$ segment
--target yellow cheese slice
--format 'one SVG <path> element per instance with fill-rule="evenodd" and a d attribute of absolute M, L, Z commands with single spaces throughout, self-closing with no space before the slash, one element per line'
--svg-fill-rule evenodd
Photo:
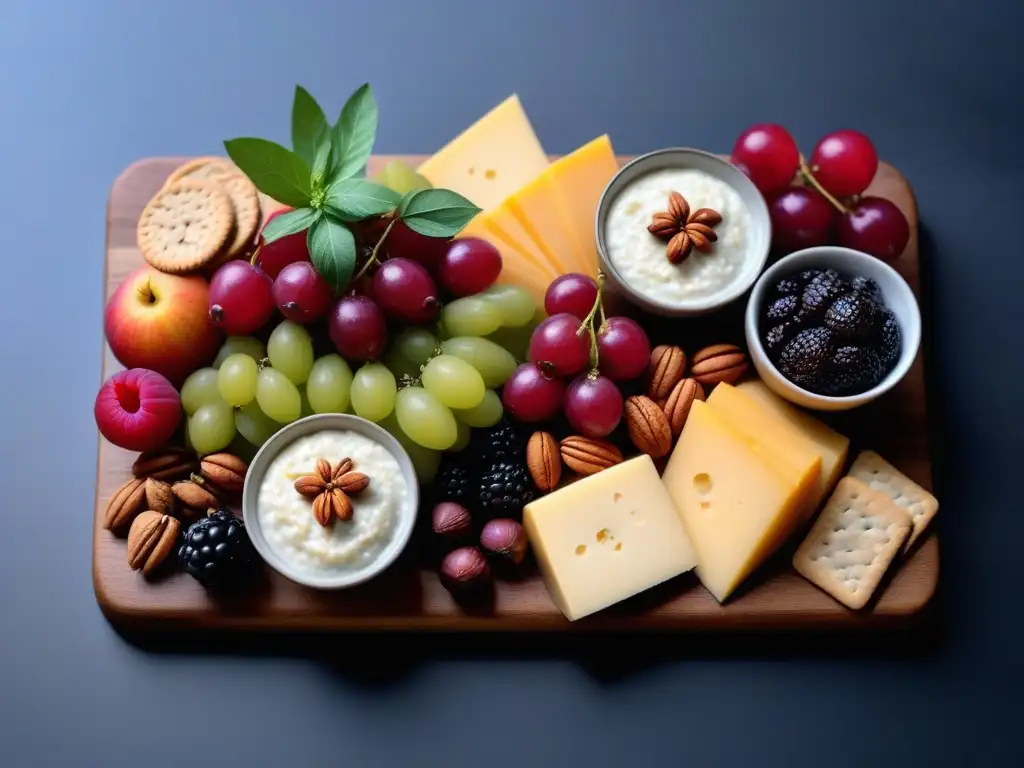
<path fill-rule="evenodd" d="M 501 253 L 504 265 L 509 265 L 516 261 L 521 262 L 542 274 L 553 276 L 557 274 L 543 256 L 526 248 L 522 248 L 513 240 L 505 236 L 504 230 L 493 222 L 493 215 L 489 212 L 481 212 L 460 232 L 459 237 L 475 237 L 486 240 L 495 246 Z"/>
<path fill-rule="evenodd" d="M 553 602 L 571 622 L 601 610 L 692 569 L 697 561 L 693 546 L 650 457 L 642 455 L 561 488 L 528 504 L 524 510 L 524 527 Z"/>
<path fill-rule="evenodd" d="M 706 402 L 696 401 L 692 406 L 682 433 L 663 474 L 662 479 L 685 524 L 698 556 L 697 575 L 719 602 L 725 601 L 746 578 L 770 555 L 785 531 L 791 530 L 813 491 L 819 474 L 820 460 L 816 457 L 799 469 L 775 456 L 769 444 L 752 440 L 733 429 Z"/>
<path fill-rule="evenodd" d="M 494 209 L 485 213 L 484 226 L 495 235 L 544 270 L 549 270 L 555 277 L 568 271 L 562 261 L 540 246 L 521 222 L 510 205 L 511 201 L 507 200 Z"/>
<path fill-rule="evenodd" d="M 532 242 L 547 258 L 549 262 L 558 266 L 560 274 L 571 272 L 589 273 L 574 226 L 562 195 L 548 172 L 544 172 L 515 193 L 504 203 Z"/>
<path fill-rule="evenodd" d="M 419 166 L 418 170 L 433 186 L 450 189 L 466 197 L 485 211 L 493 208 L 542 172 L 548 165 L 548 159 L 521 104 L 517 95 L 513 94 L 481 118 L 434 155 Z"/>
<path fill-rule="evenodd" d="M 595 221 L 597 207 L 604 190 L 619 168 L 612 144 L 608 135 L 602 135 L 553 163 L 544 173 L 558 190 L 564 218 L 578 241 L 579 251 L 583 259 L 580 270 L 596 278 L 598 259 L 595 234 Z"/>

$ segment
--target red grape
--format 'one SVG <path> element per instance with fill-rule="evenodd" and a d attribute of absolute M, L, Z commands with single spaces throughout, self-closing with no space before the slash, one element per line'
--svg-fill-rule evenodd
<path fill-rule="evenodd" d="M 647 335 L 637 322 L 627 317 L 616 316 L 608 319 L 597 335 L 600 372 L 613 381 L 625 381 L 637 378 L 646 370 L 650 361 L 651 349 Z"/>
<path fill-rule="evenodd" d="M 576 273 L 569 273 L 558 277 L 550 285 L 545 294 L 544 301 L 545 311 L 548 316 L 563 313 L 568 313 L 582 320 L 590 313 L 597 299 L 598 290 L 596 282 L 588 276 Z"/>
<path fill-rule="evenodd" d="M 731 161 L 741 169 L 753 182 L 762 193 L 768 193 L 786 186 L 792 181 L 799 167 L 799 151 L 793 138 L 784 127 L 773 124 L 757 124 L 747 129 L 738 137 L 732 151 Z"/>
<path fill-rule="evenodd" d="M 588 374 L 579 376 L 568 386 L 564 402 L 564 407 L 567 418 L 572 427 L 588 437 L 597 438 L 606 437 L 617 427 L 621 419 L 623 410 L 623 398 L 617 387 L 609 378 L 599 375 Z"/>
<path fill-rule="evenodd" d="M 228 335 L 248 335 L 255 332 L 268 321 L 274 309 L 271 279 L 260 269 L 243 260 L 232 260 L 221 266 L 212 277 L 209 288 L 210 314 L 212 321 Z"/>
<path fill-rule="evenodd" d="M 428 271 L 420 263 L 404 258 L 394 258 L 381 264 L 374 275 L 372 292 L 375 300 L 387 316 L 412 323 L 428 323 L 436 318 L 440 307 L 434 282 Z"/>
<path fill-rule="evenodd" d="M 284 267 L 295 262 L 309 261 L 309 256 L 307 244 L 307 232 L 303 231 L 277 239 L 271 243 L 261 245 L 257 259 L 258 265 L 273 281 Z M 270 213 L 264 226 L 279 215 L 289 212 L 290 208 L 283 208 Z"/>
<path fill-rule="evenodd" d="M 463 238 L 452 241 L 446 253 L 436 269 L 437 280 L 445 289 L 457 296 L 467 296 L 481 292 L 494 283 L 502 270 L 502 260 L 499 252 L 490 242 L 477 238 Z"/>
<path fill-rule="evenodd" d="M 861 133 L 851 130 L 840 130 L 826 136 L 816 145 L 811 158 L 811 164 L 815 178 L 829 193 L 838 197 L 860 194 L 869 186 L 877 171 L 878 161 L 876 150 L 868 137 Z"/>
<path fill-rule="evenodd" d="M 348 295 L 338 300 L 331 310 L 329 317 L 329 335 L 341 355 L 351 361 L 363 361 L 375 359 L 383 352 L 387 342 L 386 322 L 380 309 L 372 300 L 364 296 Z"/>
<path fill-rule="evenodd" d="M 771 217 L 773 245 L 783 252 L 789 252 L 805 248 L 822 245 L 830 242 L 839 212 L 817 190 L 807 187 L 795 186 L 781 190 L 769 198 L 769 209 Z"/>
<path fill-rule="evenodd" d="M 531 363 L 526 363 L 519 366 L 504 384 L 502 394 L 503 403 L 509 414 L 523 422 L 536 422 L 549 420 L 555 416 L 561 407 L 565 389 L 564 383 L 559 379 L 546 376 L 537 366 Z"/>
<path fill-rule="evenodd" d="M 303 324 L 312 322 L 322 317 L 329 307 L 333 296 L 331 287 L 309 262 L 298 262 L 287 265 L 273 282 L 273 295 L 275 304 L 286 318 Z"/>
<path fill-rule="evenodd" d="M 386 255 L 391 258 L 402 258 L 409 259 L 420 264 L 432 272 L 436 269 L 447 252 L 450 243 L 447 239 L 430 237 L 418 233 L 408 228 L 403 222 L 399 221 L 393 226 L 382 247 Z"/>
<path fill-rule="evenodd" d="M 539 365 L 548 363 L 558 376 L 568 376 L 582 371 L 589 364 L 590 350 L 590 332 L 578 333 L 581 321 L 573 315 L 562 313 L 545 318 L 534 330 L 530 340 L 528 357 L 530 361 Z"/>
<path fill-rule="evenodd" d="M 893 260 L 900 256 L 906 247 L 910 234 L 909 224 L 905 216 L 896 205 L 887 199 L 876 197 L 866 197 L 861 199 L 850 213 L 841 217 L 837 229 L 838 243 L 843 246 L 862 251 L 883 260 Z"/>

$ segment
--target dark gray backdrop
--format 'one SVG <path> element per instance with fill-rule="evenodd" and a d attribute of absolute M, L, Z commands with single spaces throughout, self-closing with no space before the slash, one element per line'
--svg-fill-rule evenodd
<path fill-rule="evenodd" d="M 1006 0 L 719 1 L 666 0 L 297 2 L 16 0 L 5 4 L 0 29 L 2 270 L 0 511 L 5 515 L 0 553 L 0 763 L 7 765 L 202 765 L 217 759 L 256 764 L 657 764 L 1004 765 L 1020 753 L 1015 710 L 1022 680 L 1020 437 L 1021 218 L 1022 3 Z M 805 149 L 828 130 L 850 126 L 866 131 L 916 186 L 935 273 L 936 332 L 931 383 L 936 393 L 944 578 L 940 621 L 928 633 L 851 642 L 839 638 L 607 638 L 581 645 L 516 638 L 436 641 L 407 638 L 370 645 L 345 637 L 266 644 L 175 640 L 142 649 L 113 633 L 95 607 L 89 575 L 96 441 L 91 409 L 99 378 L 104 209 L 110 182 L 141 155 L 217 153 L 224 138 L 247 133 L 287 141 L 291 89 L 300 81 L 332 111 L 363 80 L 373 81 L 383 114 L 377 149 L 384 152 L 430 152 L 510 92 L 519 92 L 548 151 L 563 152 L 605 130 L 624 154 L 680 143 L 727 152 L 735 135 L 752 121 L 786 123 Z M 393 656 L 394 674 L 380 676 L 352 670 L 368 652 Z"/>

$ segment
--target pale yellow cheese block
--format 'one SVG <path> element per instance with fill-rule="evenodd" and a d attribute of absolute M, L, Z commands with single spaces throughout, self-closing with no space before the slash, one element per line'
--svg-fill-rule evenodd
<path fill-rule="evenodd" d="M 484 214 L 480 214 L 477 218 L 483 217 L 484 225 L 493 235 L 507 244 L 542 269 L 549 270 L 555 276 L 562 274 L 566 271 L 563 262 L 550 252 L 540 246 L 515 213 L 510 203 L 511 198 Z"/>
<path fill-rule="evenodd" d="M 736 391 L 761 405 L 765 423 L 775 425 L 778 430 L 787 429 L 815 446 L 821 457 L 821 470 L 815 504 L 808 508 L 807 518 L 812 517 L 841 477 L 847 459 L 850 440 L 810 414 L 803 411 L 776 395 L 761 380 L 751 380 L 737 385 Z"/>
<path fill-rule="evenodd" d="M 579 239 L 562 196 L 549 173 L 551 167 L 510 197 L 505 203 L 523 230 L 527 233 L 533 243 L 553 262 L 559 266 L 561 274 L 572 272 L 583 272 L 586 268 L 586 261 L 581 250 Z"/>
<path fill-rule="evenodd" d="M 566 486 L 527 505 L 524 511 L 524 526 L 548 590 L 556 606 L 571 622 L 590 615 L 692 569 L 697 561 L 694 548 L 650 457 L 642 455 Z"/>
<path fill-rule="evenodd" d="M 477 121 L 435 154 L 421 164 L 417 170 L 435 187 L 446 188 L 461 194 L 485 211 L 492 209 L 543 171 L 548 165 L 548 159 L 524 110 L 517 95 L 513 94 Z"/>
<path fill-rule="evenodd" d="M 755 569 L 760 566 L 794 525 L 816 486 L 821 460 L 816 456 L 798 468 L 773 454 L 770 445 L 752 440 L 730 427 L 707 402 L 695 401 L 663 475 L 663 481 L 685 524 L 698 556 L 697 574 L 705 586 L 719 602 L 724 602 Z"/>

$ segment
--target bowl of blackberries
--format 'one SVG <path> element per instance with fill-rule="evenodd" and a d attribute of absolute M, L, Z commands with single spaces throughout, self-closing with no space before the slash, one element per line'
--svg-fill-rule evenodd
<path fill-rule="evenodd" d="M 865 404 L 891 389 L 906 375 L 918 353 L 921 333 L 920 311 L 914 293 L 902 276 L 887 264 L 865 253 L 833 245 L 800 250 L 777 261 L 762 274 L 752 291 L 746 308 L 745 331 L 750 356 L 762 380 L 777 394 L 801 406 L 824 411 L 845 410 Z"/>

